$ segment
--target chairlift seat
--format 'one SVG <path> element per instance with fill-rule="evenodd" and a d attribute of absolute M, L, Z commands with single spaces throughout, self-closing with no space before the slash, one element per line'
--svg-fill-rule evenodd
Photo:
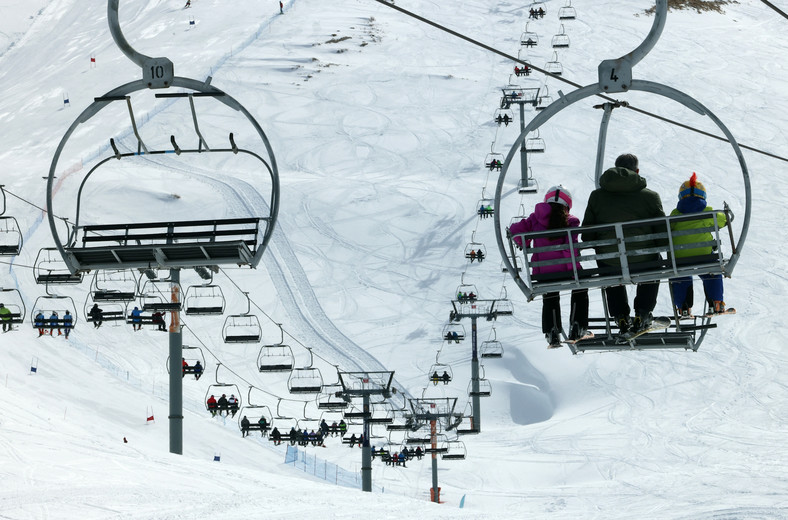
<path fill-rule="evenodd" d="M 261 337 L 259 334 L 249 334 L 247 335 L 228 335 L 223 338 L 226 343 L 254 343 L 260 341 Z"/>
<path fill-rule="evenodd" d="M 185 309 L 185 314 L 190 315 L 218 315 L 223 314 L 224 309 L 220 306 L 210 306 L 200 307 L 191 305 Z"/>
<path fill-rule="evenodd" d="M 107 302 L 124 302 L 133 301 L 136 296 L 134 292 L 129 292 L 110 290 L 97 290 L 92 293 L 92 299 L 96 302 L 100 301 Z"/>
<path fill-rule="evenodd" d="M 247 265 L 254 257 L 261 217 L 216 220 L 96 225 L 80 226 L 77 231 L 82 233 L 81 246 L 69 246 L 65 248 L 70 265 L 78 271 L 99 269 L 195 267 L 222 264 Z"/>

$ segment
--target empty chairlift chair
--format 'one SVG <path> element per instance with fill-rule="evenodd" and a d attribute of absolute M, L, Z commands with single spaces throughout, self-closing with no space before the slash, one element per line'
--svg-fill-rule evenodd
<path fill-rule="evenodd" d="M 567 0 L 566 5 L 558 9 L 558 16 L 560 20 L 572 20 L 576 19 L 577 15 L 576 10 L 572 5 L 571 0 Z"/>
<path fill-rule="evenodd" d="M 551 74 L 559 76 L 563 74 L 563 67 L 559 60 L 557 51 L 554 51 L 551 60 L 547 61 L 544 66 L 545 71 Z"/>
<path fill-rule="evenodd" d="M 184 297 L 184 311 L 186 315 L 220 315 L 224 313 L 225 303 L 225 299 L 220 286 L 211 284 L 193 285 L 188 288 Z"/>
<path fill-rule="evenodd" d="M 563 23 L 562 25 L 561 23 L 560 32 L 553 36 L 551 43 L 553 48 L 568 48 L 570 45 L 570 41 L 569 36 L 566 34 Z"/>
<path fill-rule="evenodd" d="M 262 336 L 262 329 L 259 320 L 256 315 L 250 313 L 251 301 L 248 296 L 248 293 L 244 293 L 247 300 L 247 311 L 244 313 L 227 316 L 224 323 L 222 333 L 223 339 L 225 343 L 256 343 L 260 341 Z"/>
<path fill-rule="evenodd" d="M 23 244 L 23 236 L 18 223 L 16 219 L 9 215 L 5 215 L 6 207 L 6 194 L 2 184 L 0 187 L 0 194 L 2 194 L 2 209 L 0 212 L 0 256 L 14 256 L 19 254 Z"/>
<path fill-rule="evenodd" d="M 284 343 L 284 332 L 280 323 L 281 339 L 279 343 L 263 345 L 258 355 L 258 360 L 257 365 L 260 372 L 280 372 L 291 371 L 294 367 L 295 359 L 291 347 Z"/>

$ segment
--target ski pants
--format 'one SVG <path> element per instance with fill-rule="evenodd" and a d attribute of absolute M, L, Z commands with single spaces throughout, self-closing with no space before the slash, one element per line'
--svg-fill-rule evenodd
<path fill-rule="evenodd" d="M 560 293 L 555 291 L 554 293 L 546 293 L 543 297 L 542 320 L 542 332 L 546 334 L 550 332 L 553 327 L 562 330 L 561 322 Z M 589 306 L 588 289 L 577 289 L 572 291 L 570 303 L 570 321 L 577 322 L 582 329 L 588 329 L 588 310 Z"/>

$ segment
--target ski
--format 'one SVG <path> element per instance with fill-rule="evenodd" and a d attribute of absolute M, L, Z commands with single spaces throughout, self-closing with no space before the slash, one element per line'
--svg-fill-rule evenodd
<path fill-rule="evenodd" d="M 704 317 L 711 318 L 719 316 L 736 314 L 736 309 L 734 308 L 729 308 L 724 311 L 725 312 L 717 313 L 716 313 L 712 311 L 706 313 Z"/>

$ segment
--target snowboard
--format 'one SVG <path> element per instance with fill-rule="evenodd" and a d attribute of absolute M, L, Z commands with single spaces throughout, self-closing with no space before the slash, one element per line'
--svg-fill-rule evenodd
<path fill-rule="evenodd" d="M 671 322 L 670 318 L 664 317 L 655 317 L 649 327 L 638 332 L 634 333 L 629 332 L 622 334 L 620 334 L 617 340 L 618 343 L 627 343 L 632 341 L 644 334 L 645 334 L 659 330 L 663 330 L 668 328 Z"/>
<path fill-rule="evenodd" d="M 736 314 L 736 309 L 734 308 L 727 308 L 724 312 L 720 313 L 708 312 L 705 315 L 705 317 L 710 318 L 727 315 Z"/>
<path fill-rule="evenodd" d="M 575 344 L 581 341 L 588 339 L 590 339 L 594 337 L 594 333 L 589 331 L 585 334 L 585 335 L 579 338 L 572 340 L 573 339 L 568 339 L 562 342 L 562 343 L 569 344 Z"/>

